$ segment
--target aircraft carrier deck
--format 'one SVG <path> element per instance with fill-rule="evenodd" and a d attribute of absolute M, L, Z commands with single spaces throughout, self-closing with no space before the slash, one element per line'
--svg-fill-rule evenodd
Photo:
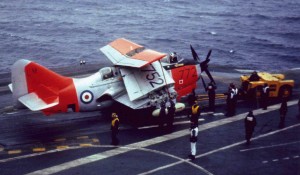
<path fill-rule="evenodd" d="M 174 131 L 161 130 L 155 125 L 136 127 L 131 126 L 129 121 L 121 121 L 121 127 L 118 136 L 121 145 L 115 146 L 110 146 L 110 119 L 100 112 L 59 114 L 48 117 L 39 112 L 33 112 L 26 109 L 14 111 L 11 106 L 12 102 L 11 95 L 4 86 L 1 92 L 0 105 L 1 112 L 0 119 L 0 163 L 1 175 L 10 174 L 128 174 L 218 174 L 300 174 L 300 116 L 297 104 L 299 95 L 297 91 L 293 97 L 288 103 L 288 112 L 285 127 L 279 129 L 279 102 L 274 100 L 267 110 L 262 110 L 254 104 L 250 104 L 239 100 L 236 116 L 230 117 L 224 116 L 225 106 L 221 101 L 216 107 L 215 113 L 210 113 L 204 110 L 201 116 L 199 124 L 199 132 L 197 146 L 197 155 L 195 161 L 190 161 L 187 156 L 190 152 L 189 133 L 189 121 L 184 112 L 175 116 Z M 250 109 L 253 109 L 257 120 L 257 125 L 250 145 L 245 145 L 244 134 L 244 119 Z M 238 81 L 234 79 L 230 80 L 221 82 L 217 91 L 221 93 L 223 85 L 225 90 L 228 81 Z M 204 105 L 208 102 L 202 101 L 200 104 Z"/>

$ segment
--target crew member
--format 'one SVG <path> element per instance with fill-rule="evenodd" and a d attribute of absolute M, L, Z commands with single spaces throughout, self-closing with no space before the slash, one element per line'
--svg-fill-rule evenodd
<path fill-rule="evenodd" d="M 215 111 L 215 91 L 216 87 L 214 83 L 210 82 L 207 87 L 206 90 L 208 92 L 209 102 L 209 110 L 213 112 Z"/>
<path fill-rule="evenodd" d="M 161 129 L 164 125 L 166 118 L 166 106 L 164 101 L 163 100 L 160 106 L 159 119 L 159 126 Z"/>
<path fill-rule="evenodd" d="M 197 99 L 196 93 L 194 88 L 192 91 L 192 92 L 188 97 L 188 102 L 191 106 Z"/>
<path fill-rule="evenodd" d="M 177 53 L 176 52 L 172 52 L 171 54 L 170 52 L 170 58 L 169 56 L 170 60 L 170 63 L 177 63 L 178 62 Z"/>
<path fill-rule="evenodd" d="M 167 123 L 169 130 L 172 130 L 173 126 L 175 112 L 176 108 L 175 109 L 175 104 L 170 98 L 170 106 L 168 108 L 168 112 L 167 116 L 168 124 Z"/>
<path fill-rule="evenodd" d="M 234 112 L 234 108 L 232 107 L 234 107 L 233 103 L 234 93 L 233 89 L 229 86 L 228 88 L 228 92 L 223 94 L 227 95 L 226 103 L 226 107 L 227 111 L 226 116 L 228 117 L 232 116 Z"/>
<path fill-rule="evenodd" d="M 268 105 L 269 95 L 269 87 L 267 83 L 264 83 L 264 85 L 262 91 L 261 103 L 263 110 L 266 110 Z"/>
<path fill-rule="evenodd" d="M 118 145 L 119 143 L 119 139 L 118 141 L 117 135 L 119 131 L 119 119 L 117 114 L 116 113 L 112 113 L 112 118 L 111 127 L 112 135 L 111 133 L 112 143 L 110 144 L 114 145 Z"/>
<path fill-rule="evenodd" d="M 258 75 L 256 71 L 254 71 L 251 75 L 248 80 L 251 81 L 259 81 L 260 77 Z"/>
<path fill-rule="evenodd" d="M 198 128 L 198 123 L 199 117 L 201 112 L 200 107 L 197 103 L 197 102 L 196 100 L 194 104 L 191 108 L 191 110 L 189 114 L 188 113 L 188 118 L 190 118 L 191 123 L 194 123 Z"/>
<path fill-rule="evenodd" d="M 252 135 L 254 131 L 254 129 L 256 125 L 256 118 L 254 116 L 252 111 L 249 111 L 249 112 L 244 121 L 245 127 L 245 135 L 246 143 L 249 144 L 250 144 L 250 140 L 252 137 Z"/>
<path fill-rule="evenodd" d="M 233 92 L 232 105 L 232 112 L 234 116 L 236 112 L 236 108 L 238 96 L 238 87 L 237 89 L 233 83 L 231 83 L 230 86 Z"/>
<path fill-rule="evenodd" d="M 285 125 L 285 120 L 288 109 L 287 106 L 287 99 L 285 98 L 283 98 L 280 109 L 279 108 L 280 118 L 279 128 L 283 128 Z"/>
<path fill-rule="evenodd" d="M 196 145 L 198 133 L 198 125 L 195 123 L 191 122 L 190 135 L 191 152 L 191 154 L 189 156 L 190 159 L 193 160 L 195 159 L 196 153 Z"/>

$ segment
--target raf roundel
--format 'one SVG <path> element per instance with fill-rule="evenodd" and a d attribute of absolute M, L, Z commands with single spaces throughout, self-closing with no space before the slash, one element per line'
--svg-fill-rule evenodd
<path fill-rule="evenodd" d="M 81 102 L 82 102 L 86 104 L 91 103 L 93 99 L 93 93 L 91 92 L 92 91 L 86 90 L 81 93 L 80 98 Z"/>

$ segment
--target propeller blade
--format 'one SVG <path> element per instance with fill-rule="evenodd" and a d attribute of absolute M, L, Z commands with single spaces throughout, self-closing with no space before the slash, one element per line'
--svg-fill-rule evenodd
<path fill-rule="evenodd" d="M 201 77 L 202 83 L 204 87 L 205 91 L 207 88 L 207 87 L 205 82 L 202 76 Z"/>
<path fill-rule="evenodd" d="M 198 56 L 198 54 L 197 54 L 191 44 L 190 46 L 193 57 L 196 62 L 200 62 L 200 58 Z"/>
<path fill-rule="evenodd" d="M 191 44 L 190 46 L 191 50 L 194 60 L 200 64 L 201 72 L 205 71 L 205 72 L 210 80 L 210 82 L 214 84 L 215 86 L 216 84 L 214 80 L 208 69 L 208 64 L 210 60 L 210 55 L 211 57 L 212 50 L 210 49 L 207 55 L 205 60 L 202 62 L 200 62 L 200 57 L 199 59 L 198 55 L 192 46 Z M 201 75 L 201 79 L 204 87 L 206 90 L 206 86 L 207 87 L 205 82 L 202 76 Z"/>
<path fill-rule="evenodd" d="M 212 50 L 210 49 L 206 57 L 205 61 L 201 62 L 200 65 L 202 73 L 204 71 L 207 75 L 210 80 L 210 82 L 214 84 L 215 86 L 216 84 L 211 74 L 210 75 L 210 71 L 208 69 L 208 64 L 210 60 L 210 55 L 211 57 Z"/>
<path fill-rule="evenodd" d="M 213 83 L 215 86 L 216 84 L 213 78 L 208 69 L 206 69 L 205 72 L 210 80 L 212 84 Z"/>
<path fill-rule="evenodd" d="M 201 72 L 205 71 L 208 67 L 208 64 L 210 60 L 209 58 L 211 54 L 212 50 L 210 49 L 205 60 L 204 61 L 200 63 L 201 71 Z"/>
<path fill-rule="evenodd" d="M 207 55 L 206 60 L 208 60 L 211 54 L 212 50 L 210 49 Z"/>

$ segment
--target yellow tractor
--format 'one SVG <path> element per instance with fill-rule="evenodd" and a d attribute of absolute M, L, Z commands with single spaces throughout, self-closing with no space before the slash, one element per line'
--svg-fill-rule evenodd
<path fill-rule="evenodd" d="M 258 72 L 258 74 L 255 70 L 251 75 L 241 75 L 240 79 L 242 83 L 241 91 L 240 91 L 243 96 L 248 99 L 259 98 L 261 94 L 263 85 L 266 83 L 268 84 L 270 92 L 268 97 L 277 97 L 282 98 L 284 97 L 289 98 L 292 94 L 293 89 L 294 85 L 294 80 L 284 80 L 285 78 L 286 77 L 282 74 L 272 74 L 265 72 Z"/>

